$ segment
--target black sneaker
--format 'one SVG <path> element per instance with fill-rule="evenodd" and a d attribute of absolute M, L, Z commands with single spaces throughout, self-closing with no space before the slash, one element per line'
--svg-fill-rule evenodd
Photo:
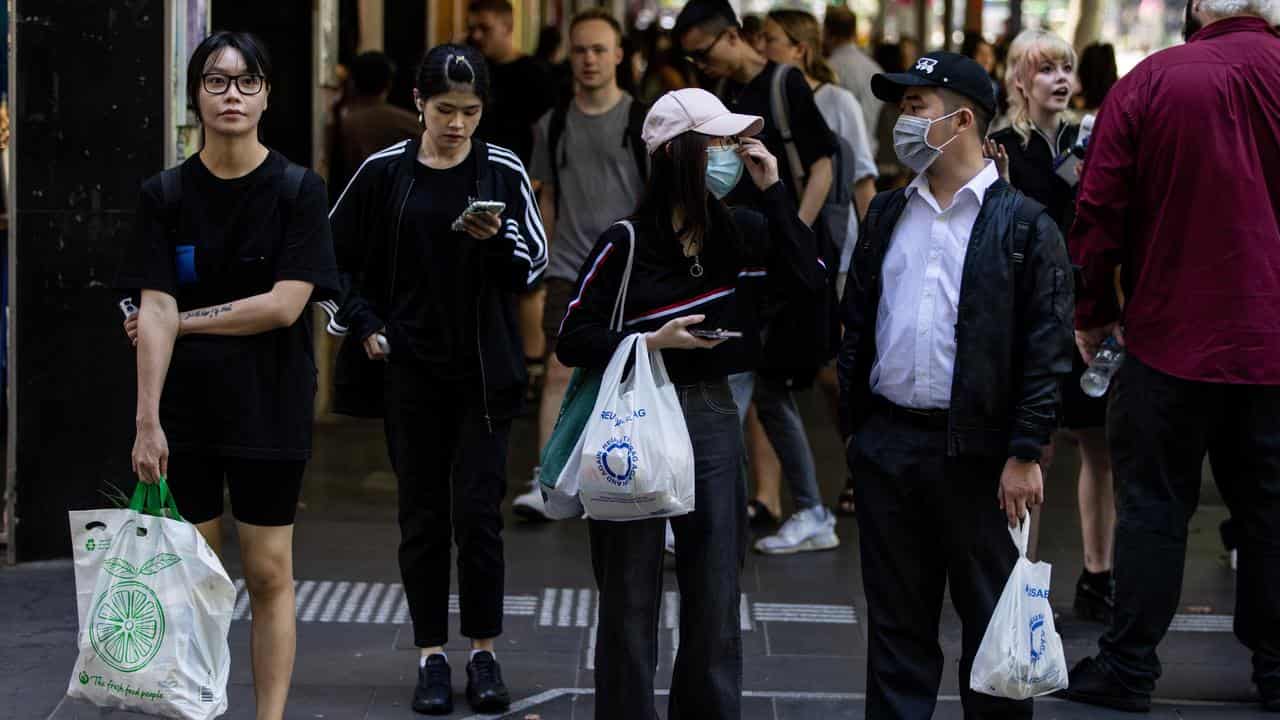
<path fill-rule="evenodd" d="M 468 682 L 466 692 L 468 702 L 476 713 L 493 713 L 506 711 L 510 705 L 510 693 L 503 682 L 500 667 L 493 654 L 487 651 L 481 651 L 476 653 L 466 667 Z"/>
<path fill-rule="evenodd" d="M 1083 569 L 1077 583 L 1073 611 L 1076 617 L 1081 620 L 1110 624 L 1114 607 L 1114 601 L 1111 589 L 1111 572 L 1091 573 Z"/>
<path fill-rule="evenodd" d="M 1068 688 L 1053 694 L 1056 696 L 1070 701 L 1105 707 L 1128 712 L 1149 712 L 1151 705 L 1150 694 L 1138 693 L 1128 690 L 1109 674 L 1105 668 L 1095 658 L 1084 658 L 1070 671 Z"/>
<path fill-rule="evenodd" d="M 445 656 L 441 654 L 433 654 L 427 658 L 426 663 L 419 668 L 418 682 L 414 692 L 412 708 L 415 712 L 432 715 L 444 715 L 451 714 L 453 710 L 451 675 L 450 667 Z"/>

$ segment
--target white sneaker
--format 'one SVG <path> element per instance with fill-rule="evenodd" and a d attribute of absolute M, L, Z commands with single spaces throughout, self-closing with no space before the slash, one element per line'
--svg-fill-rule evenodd
<path fill-rule="evenodd" d="M 529 521 L 546 521 L 550 519 L 545 512 L 544 502 L 539 485 L 540 468 L 535 467 L 531 478 L 530 490 L 516 497 L 513 502 L 513 513 Z"/>
<path fill-rule="evenodd" d="M 801 552 L 833 549 L 839 546 L 839 539 L 835 532 L 835 517 L 822 505 L 795 513 L 785 522 L 776 534 L 759 540 L 754 546 L 756 551 L 765 554 L 789 554 Z"/>
<path fill-rule="evenodd" d="M 665 552 L 674 556 L 676 554 L 675 545 L 675 536 L 670 522 L 668 521 L 665 528 L 665 535 L 664 548 Z"/>

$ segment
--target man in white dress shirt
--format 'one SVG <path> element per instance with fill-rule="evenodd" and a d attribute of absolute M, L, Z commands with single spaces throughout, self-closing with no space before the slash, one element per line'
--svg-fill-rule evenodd
<path fill-rule="evenodd" d="M 919 59 L 908 73 L 874 76 L 871 87 L 883 101 L 899 103 L 902 113 L 894 132 L 896 154 L 919 175 L 907 188 L 877 195 L 862 226 L 844 299 L 845 333 L 839 358 L 842 423 L 855 476 L 864 587 L 868 602 L 868 718 L 923 719 L 933 715 L 944 659 L 937 639 L 944 588 L 948 587 L 963 628 L 959 683 L 966 718 L 1030 718 L 1031 701 L 1012 701 L 969 691 L 969 675 L 976 652 L 1018 553 L 1007 529 L 1027 520 L 1029 508 L 1044 500 L 1038 456 L 1056 425 L 1057 383 L 1071 368 L 1073 299 L 1070 268 L 1061 234 L 1042 206 L 1013 190 L 983 156 L 982 143 L 996 104 L 984 70 L 972 61 L 954 53 L 932 53 Z"/>

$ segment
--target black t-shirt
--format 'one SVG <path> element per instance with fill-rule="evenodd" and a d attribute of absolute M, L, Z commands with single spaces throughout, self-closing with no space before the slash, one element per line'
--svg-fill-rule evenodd
<path fill-rule="evenodd" d="M 314 301 L 336 295 L 338 278 L 327 214 L 327 198 L 323 179 L 308 170 L 295 200 L 282 198 L 285 158 L 273 150 L 259 167 L 241 178 L 222 180 L 210 173 L 197 154 L 181 165 L 181 199 L 174 208 L 166 208 L 159 174 L 146 181 L 141 189 L 136 236 L 128 249 L 115 285 L 124 290 L 156 290 L 175 297 L 180 312 L 231 302 L 270 291 L 276 281 L 297 280 L 315 284 Z M 317 382 L 308 316 L 306 311 L 292 326 L 250 336 L 185 335 L 176 340 L 160 403 L 160 419 L 172 450 L 191 454 L 279 460 L 307 459 L 310 453 L 314 398 Z"/>
<path fill-rule="evenodd" d="M 490 63 L 491 85 L 489 101 L 484 108 L 476 137 L 490 143 L 512 150 L 527 167 L 530 163 L 533 144 L 533 126 L 542 115 L 556 103 L 556 82 L 547 67 L 531 56 L 523 56 L 515 60 L 502 64 Z"/>
<path fill-rule="evenodd" d="M 473 252 L 482 242 L 463 232 L 455 232 L 450 227 L 467 207 L 471 198 L 477 196 L 474 148 L 470 156 L 454 168 L 439 170 L 415 162 L 412 189 L 406 201 L 399 229 L 394 297 L 390 321 L 394 353 L 394 341 L 406 343 L 415 358 L 430 365 L 436 374 L 457 378 L 470 376 L 476 372 L 478 354 L 476 313 L 472 310 L 479 292 L 477 279 L 484 269 L 473 265 L 481 255 Z"/>
<path fill-rule="evenodd" d="M 822 116 L 802 72 L 794 68 L 786 74 L 784 82 L 791 134 L 802 164 L 806 171 L 820 158 L 833 156 L 838 150 L 838 143 Z M 761 73 L 744 86 L 733 81 L 726 82 L 723 100 L 732 112 L 764 117 L 764 128 L 757 137 L 777 159 L 781 178 L 795 198 L 796 187 L 804 180 L 793 178 L 777 120 L 773 117 L 771 97 L 773 75 L 777 64 L 770 60 Z M 743 179 L 725 200 L 731 205 L 758 205 L 760 192 L 744 171 Z"/>

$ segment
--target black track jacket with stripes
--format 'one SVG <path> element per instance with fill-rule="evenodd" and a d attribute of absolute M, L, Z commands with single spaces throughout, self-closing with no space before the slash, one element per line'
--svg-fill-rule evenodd
<path fill-rule="evenodd" d="M 329 213 L 337 257 L 344 284 L 343 300 L 330 305 L 329 333 L 345 337 L 335 368 L 334 412 L 365 417 L 377 417 L 383 414 L 382 362 L 368 361 L 362 346 L 364 339 L 384 327 L 394 292 L 398 233 L 402 211 L 409 194 L 420 145 L 419 138 L 395 144 L 366 158 Z M 512 151 L 476 140 L 470 162 L 476 163 L 474 199 L 505 202 L 500 234 L 487 241 L 487 270 L 473 307 L 458 310 L 475 314 L 479 339 L 480 379 L 476 399 L 490 419 L 508 419 L 521 411 L 526 381 L 523 348 L 514 312 L 515 295 L 535 286 L 547 264 L 547 242 L 535 197 L 523 165 Z M 394 328 L 387 327 L 393 354 L 398 343 Z"/>

